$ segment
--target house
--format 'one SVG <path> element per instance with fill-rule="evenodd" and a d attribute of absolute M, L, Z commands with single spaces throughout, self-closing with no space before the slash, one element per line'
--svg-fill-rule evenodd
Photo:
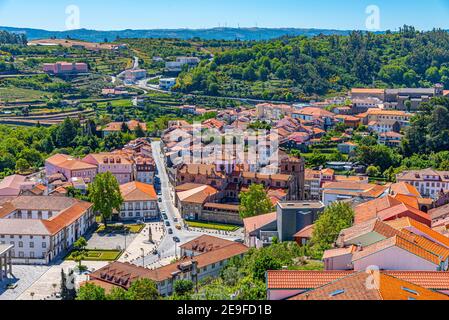
<path fill-rule="evenodd" d="M 335 118 L 339 123 L 343 123 L 346 126 L 350 128 L 354 128 L 354 129 L 359 127 L 361 123 L 361 119 L 360 118 L 348 115 L 336 115 Z"/>
<path fill-rule="evenodd" d="M 108 124 L 102 129 L 101 130 L 103 134 L 103 138 L 113 133 L 117 133 L 122 132 L 122 129 L 125 124 L 128 130 L 132 132 L 136 132 L 139 126 L 146 133 L 147 129 L 146 123 L 137 121 L 138 120 L 130 120 L 132 121 L 124 122 L 112 122 Z"/>
<path fill-rule="evenodd" d="M 385 186 L 373 184 L 358 182 L 327 182 L 322 186 L 323 194 L 322 198 L 325 205 L 329 205 L 334 202 L 348 200 L 353 199 L 358 197 L 369 200 L 378 198 L 388 193 L 388 186 Z"/>
<path fill-rule="evenodd" d="M 17 175 L 6 176 L 1 182 L 0 180 L 0 197 L 3 196 L 18 196 L 21 192 L 21 185 L 26 182 L 26 178 L 25 176 Z"/>
<path fill-rule="evenodd" d="M 139 156 L 135 158 L 134 157 L 134 162 L 135 180 L 146 184 L 154 184 L 154 180 L 155 176 L 156 168 L 154 160 L 152 157 L 145 157 Z"/>
<path fill-rule="evenodd" d="M 45 63 L 43 66 L 43 71 L 50 74 L 57 75 L 62 75 L 75 74 L 86 73 L 90 70 L 88 70 L 88 65 L 85 63 L 78 63 L 72 62 L 74 63 L 64 62 L 57 62 L 55 63 Z"/>
<path fill-rule="evenodd" d="M 190 183 L 186 183 L 175 188 L 176 192 L 176 205 L 180 212 L 183 219 L 190 220 L 201 220 L 201 215 L 204 204 L 210 202 L 214 201 L 219 192 L 218 190 L 208 185 L 202 184 Z"/>
<path fill-rule="evenodd" d="M 89 182 L 93 181 L 95 177 L 98 172 L 98 165 L 91 163 L 63 154 L 57 154 L 45 160 L 45 172 L 48 180 L 52 175 L 58 174 L 62 174 L 66 181 L 75 178 L 80 178 L 84 180 Z"/>
<path fill-rule="evenodd" d="M 174 290 L 174 283 L 179 280 L 189 280 L 196 284 L 204 280 L 218 277 L 221 271 L 229 262 L 233 257 L 243 257 L 249 248 L 242 244 L 234 242 L 225 242 L 202 237 L 184 245 L 182 251 L 184 255 L 177 261 L 168 265 L 152 270 L 125 263 L 114 262 L 96 271 L 90 275 L 88 283 L 92 283 L 109 290 L 115 287 L 119 287 L 127 290 L 135 280 L 144 278 L 152 280 L 156 283 L 159 293 L 163 296 L 169 296 L 173 294 Z M 208 247 L 201 252 L 202 242 L 213 245 Z"/>
<path fill-rule="evenodd" d="M 370 179 L 366 176 L 352 176 L 336 175 L 334 169 L 329 169 L 317 170 L 305 169 L 305 196 L 307 200 L 322 200 L 322 187 L 324 183 L 331 182 L 351 182 L 368 183 Z"/>
<path fill-rule="evenodd" d="M 318 201 L 313 202 L 311 201 L 282 201 L 277 204 L 277 224 L 278 238 L 280 242 L 293 241 L 296 233 L 308 226 L 314 224 L 321 212 L 323 212 L 325 207 L 323 203 Z"/>
<path fill-rule="evenodd" d="M 401 125 L 399 121 L 395 120 L 382 120 L 378 121 L 370 121 L 368 124 L 368 130 L 372 132 L 375 132 L 380 134 L 388 132 L 394 132 L 399 133 L 401 129 Z"/>
<path fill-rule="evenodd" d="M 355 274 L 357 273 L 353 271 L 312 271 L 290 270 L 280 270 L 276 271 L 267 271 L 267 296 L 268 300 L 284 300 L 298 295 L 327 285 Z M 383 270 L 379 272 L 432 291 L 436 293 L 440 293 L 447 295 L 449 291 L 449 272 L 421 271 L 397 271 Z M 363 298 L 362 294 L 366 289 L 362 289 L 359 296 L 352 297 L 358 300 Z M 342 285 L 340 291 L 349 288 Z M 399 299 L 402 293 L 395 298 Z M 402 287 L 412 289 L 405 285 Z"/>
<path fill-rule="evenodd" d="M 337 147 L 339 152 L 343 154 L 352 154 L 358 146 L 356 143 L 349 141 L 350 142 L 339 143 Z"/>
<path fill-rule="evenodd" d="M 432 271 L 447 271 L 447 256 L 443 257 L 437 253 L 429 251 L 411 240 L 398 235 L 375 243 L 369 246 L 363 248 L 363 250 L 354 252 L 352 260 L 353 267 L 355 271 L 367 270 L 367 268 L 374 265 L 383 270 L 395 270 L 402 271 L 409 270 Z"/>
<path fill-rule="evenodd" d="M 295 241 L 299 246 L 303 246 L 309 243 L 312 238 L 315 227 L 315 225 L 313 224 L 303 228 L 303 229 L 299 231 L 293 236 Z"/>
<path fill-rule="evenodd" d="M 426 225 L 408 217 L 395 220 L 387 221 L 386 222 L 389 226 L 398 230 L 403 231 L 405 230 L 414 234 L 420 236 L 429 240 L 439 245 L 449 248 L 449 238 L 438 232 L 434 230 Z"/>
<path fill-rule="evenodd" d="M 258 104 L 256 107 L 256 115 L 258 119 L 273 120 L 279 120 L 282 118 L 286 116 L 290 116 L 293 110 L 293 107 L 289 105 L 279 104 L 261 103 L 263 104 Z"/>
<path fill-rule="evenodd" d="M 97 173 L 102 173 L 109 172 L 116 177 L 119 184 L 123 184 L 131 182 L 133 179 L 133 163 L 125 156 L 121 154 L 117 153 L 101 153 L 97 154 L 90 154 L 85 157 L 81 162 L 86 163 L 96 166 L 98 169 Z"/>
<path fill-rule="evenodd" d="M 172 61 L 166 62 L 165 66 L 168 72 L 181 72 L 184 65 L 188 65 L 190 67 L 198 65 L 201 60 L 197 57 L 178 57 L 177 56 L 176 61 Z"/>
<path fill-rule="evenodd" d="M 159 79 L 159 88 L 163 90 L 169 90 L 174 86 L 176 85 L 176 78 L 163 78 Z"/>
<path fill-rule="evenodd" d="M 335 114 L 333 113 L 320 108 L 310 107 L 305 107 L 301 109 L 296 111 L 292 114 L 292 118 L 297 118 L 301 119 L 305 121 L 312 121 L 316 119 L 319 119 L 323 121 L 323 129 L 326 130 L 333 125 Z"/>
<path fill-rule="evenodd" d="M 396 180 L 399 182 L 404 182 L 409 184 L 413 186 L 418 190 L 421 195 L 425 197 L 429 197 L 435 199 L 439 197 L 441 190 L 449 190 L 449 172 L 445 171 L 438 171 L 428 168 L 429 169 L 419 170 L 405 171 L 401 173 L 396 176 Z"/>
<path fill-rule="evenodd" d="M 245 246 L 259 248 L 272 243 L 273 237 L 278 237 L 277 228 L 277 212 L 270 213 L 243 219 L 245 239 Z"/>
<path fill-rule="evenodd" d="M 195 239 L 180 246 L 181 253 L 181 257 L 194 257 L 200 255 L 204 253 L 209 252 L 234 244 L 235 242 L 228 240 L 223 239 L 208 235 L 202 235 Z"/>
<path fill-rule="evenodd" d="M 147 76 L 147 71 L 144 69 L 129 69 L 131 70 L 126 70 L 124 73 L 125 82 L 132 83 L 134 83 L 139 80 L 145 79 Z"/>
<path fill-rule="evenodd" d="M 385 145 L 389 147 L 399 147 L 404 136 L 404 135 L 394 131 L 387 131 L 389 132 L 384 132 L 380 133 L 378 139 L 378 143 L 381 144 Z"/>
<path fill-rule="evenodd" d="M 13 263 L 22 264 L 48 264 L 71 248 L 74 242 L 87 232 L 95 223 L 95 217 L 91 203 L 77 200 L 72 198 L 43 196 L 20 196 L 0 201 L 0 245 L 10 244 L 14 246 L 11 252 Z"/>
<path fill-rule="evenodd" d="M 353 254 L 360 248 L 354 244 L 350 246 L 341 248 L 330 249 L 325 251 L 323 257 L 324 266 L 324 270 L 352 270 L 352 262 Z"/>
<path fill-rule="evenodd" d="M 361 204 L 355 207 L 355 224 L 363 223 L 372 219 L 377 218 L 383 221 L 392 220 L 405 217 L 409 217 L 430 227 L 431 225 L 431 220 L 429 215 L 389 195 L 387 196 L 369 201 Z"/>
<path fill-rule="evenodd" d="M 363 271 L 347 275 L 339 279 L 335 280 L 315 289 L 304 292 L 287 300 L 290 300 L 366 300 L 370 301 L 385 300 L 449 300 L 448 296 L 442 294 L 390 275 L 388 271 L 375 271 L 367 272 Z"/>
<path fill-rule="evenodd" d="M 158 199 L 156 192 L 153 185 L 141 183 L 142 182 L 130 182 L 120 186 L 120 191 L 124 201 L 121 207 L 119 215 L 119 220 L 137 220 L 141 219 L 145 220 L 149 219 L 150 220 L 155 219 L 159 217 L 158 207 L 157 203 Z"/>

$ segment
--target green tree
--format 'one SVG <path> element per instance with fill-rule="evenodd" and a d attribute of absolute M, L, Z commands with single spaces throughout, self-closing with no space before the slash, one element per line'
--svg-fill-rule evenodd
<path fill-rule="evenodd" d="M 81 286 L 77 294 L 76 300 L 85 301 L 97 301 L 106 300 L 107 298 L 105 291 L 103 288 L 90 283 L 86 283 L 85 285 Z"/>
<path fill-rule="evenodd" d="M 174 284 L 174 290 L 175 294 L 181 297 L 185 297 L 188 296 L 193 293 L 194 285 L 194 284 L 192 281 L 188 280 L 177 280 Z"/>
<path fill-rule="evenodd" d="M 132 283 L 130 287 L 126 293 L 126 299 L 135 301 L 152 300 L 158 300 L 160 297 L 157 287 L 155 282 L 151 280 L 146 278 L 142 278 L 137 280 Z"/>
<path fill-rule="evenodd" d="M 366 174 L 370 177 L 379 177 L 381 174 L 380 169 L 377 167 L 373 166 L 369 166 L 367 169 Z"/>
<path fill-rule="evenodd" d="M 103 223 L 107 226 L 107 222 L 112 216 L 114 210 L 119 211 L 122 204 L 123 200 L 120 190 L 119 184 L 116 178 L 109 172 L 105 172 L 107 173 L 98 174 L 93 182 L 88 186 L 89 197 L 90 201 L 94 204 L 94 210 L 100 213 L 103 219 Z"/>
<path fill-rule="evenodd" d="M 336 240 L 341 230 L 348 228 L 352 225 L 354 218 L 354 211 L 348 203 L 335 202 L 328 206 L 320 216 L 318 220 L 316 221 L 312 238 L 311 243 L 312 250 L 316 258 L 321 258 L 322 253 L 326 250 L 331 248 L 331 246 Z"/>
<path fill-rule="evenodd" d="M 247 192 L 242 192 L 239 196 L 240 202 L 240 206 L 239 210 L 241 218 L 256 216 L 272 212 L 274 210 L 273 205 L 265 190 L 264 186 L 259 184 L 252 184 Z"/>

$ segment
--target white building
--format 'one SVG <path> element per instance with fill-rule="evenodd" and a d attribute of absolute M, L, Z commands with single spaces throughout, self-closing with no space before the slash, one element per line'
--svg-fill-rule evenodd
<path fill-rule="evenodd" d="M 48 264 L 56 257 L 66 252 L 95 222 L 94 214 L 90 203 L 70 198 L 62 197 L 38 196 L 20 196 L 0 203 L 0 244 L 13 245 L 12 258 L 13 263 L 24 264 Z"/>
<path fill-rule="evenodd" d="M 159 218 L 158 206 L 157 205 L 158 198 L 153 185 L 141 183 L 142 182 L 131 182 L 120 186 L 120 189 L 124 202 L 121 207 L 119 219 L 124 220 L 153 219 Z"/>
<path fill-rule="evenodd" d="M 165 90 L 170 90 L 172 87 L 176 85 L 176 78 L 161 78 L 159 81 L 159 88 Z"/>
<path fill-rule="evenodd" d="M 404 182 L 409 184 L 415 187 L 420 193 L 424 197 L 428 197 L 436 199 L 440 195 L 441 191 L 445 190 L 449 190 L 449 171 L 437 171 L 430 168 L 429 169 L 412 171 L 405 171 L 397 175 L 397 182 Z"/>

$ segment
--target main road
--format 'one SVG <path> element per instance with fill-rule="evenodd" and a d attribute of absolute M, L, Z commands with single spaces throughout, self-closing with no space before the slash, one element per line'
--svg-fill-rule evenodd
<path fill-rule="evenodd" d="M 171 228 L 173 232 L 170 236 L 167 231 L 166 231 L 164 236 L 157 248 L 159 255 L 155 255 L 151 252 L 146 252 L 143 263 L 141 258 L 134 262 L 137 265 L 143 265 L 147 266 L 161 260 L 169 257 L 180 256 L 180 251 L 179 246 L 204 234 L 201 232 L 189 230 L 184 227 L 182 219 L 178 209 L 174 206 L 174 191 L 169 180 L 165 163 L 163 157 L 160 141 L 156 141 L 152 143 L 152 149 L 153 155 L 157 169 L 159 178 L 161 185 L 161 196 L 162 202 L 159 202 L 160 210 L 166 213 L 168 219 L 164 220 L 164 228 L 166 229 Z M 237 233 L 233 233 L 231 234 L 219 234 L 213 235 L 230 240 L 236 240 L 242 237 Z M 178 243 L 174 242 L 174 237 L 179 238 L 180 242 Z M 181 230 L 176 229 L 177 224 L 182 226 Z M 170 227 L 165 226 L 166 221 L 170 222 Z M 174 222 L 176 218 L 178 222 Z"/>

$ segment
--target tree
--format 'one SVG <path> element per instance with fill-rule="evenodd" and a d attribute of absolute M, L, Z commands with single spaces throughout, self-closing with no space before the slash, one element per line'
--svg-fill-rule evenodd
<path fill-rule="evenodd" d="M 175 294 L 181 297 L 183 297 L 187 296 L 193 292 L 194 284 L 192 281 L 188 280 L 177 280 L 174 284 L 174 290 Z"/>
<path fill-rule="evenodd" d="M 30 169 L 30 165 L 27 160 L 23 159 L 18 159 L 15 167 L 18 173 L 23 173 Z"/>
<path fill-rule="evenodd" d="M 239 210 L 241 218 L 256 216 L 272 212 L 274 210 L 273 205 L 265 190 L 264 186 L 260 184 L 252 184 L 247 192 L 242 192 L 239 196 L 240 202 L 240 206 Z"/>
<path fill-rule="evenodd" d="M 70 271 L 68 275 L 67 276 L 62 268 L 61 271 L 61 278 L 60 289 L 61 299 L 66 301 L 75 300 L 76 296 L 75 282 L 73 269 Z"/>
<path fill-rule="evenodd" d="M 116 178 L 109 172 L 105 172 L 107 173 L 98 174 L 95 179 L 93 183 L 90 184 L 88 189 L 90 201 L 94 204 L 94 210 L 100 213 L 103 219 L 103 223 L 107 226 L 107 222 L 112 216 L 114 210 L 120 211 L 120 208 L 123 202 L 123 199 L 120 190 L 119 184 Z"/>
<path fill-rule="evenodd" d="M 145 131 L 143 129 L 139 123 L 135 131 L 135 133 L 136 137 L 140 138 L 141 137 L 145 137 L 146 135 Z"/>
<path fill-rule="evenodd" d="M 265 281 L 265 275 L 268 270 L 277 270 L 281 269 L 282 265 L 278 260 L 271 256 L 265 253 L 255 259 L 252 269 L 254 279 L 261 281 Z"/>
<path fill-rule="evenodd" d="M 316 221 L 311 241 L 312 250 L 316 258 L 321 258 L 322 253 L 326 250 L 330 248 L 337 238 L 342 229 L 348 228 L 352 225 L 354 218 L 354 211 L 348 203 L 335 202 L 328 206 L 320 216 L 318 220 Z"/>
<path fill-rule="evenodd" d="M 381 174 L 380 170 L 378 170 L 380 169 L 374 166 L 369 166 L 367 169 L 366 174 L 370 177 L 379 177 Z"/>
<path fill-rule="evenodd" d="M 75 255 L 75 262 L 76 260 L 79 264 L 79 270 L 81 273 L 82 265 L 82 260 L 85 259 L 85 248 L 86 248 L 88 244 L 85 238 L 84 237 L 80 237 L 73 245 L 76 250 L 78 250 L 74 253 Z"/>
<path fill-rule="evenodd" d="M 79 290 L 77 295 L 76 300 L 85 301 L 97 301 L 106 300 L 107 298 L 105 291 L 103 288 L 90 283 L 86 283 L 85 285 L 81 286 Z"/>
<path fill-rule="evenodd" d="M 137 280 L 132 283 L 126 294 L 126 299 L 129 300 L 158 300 L 160 297 L 157 287 L 154 281 L 146 278 L 142 278 Z"/>

